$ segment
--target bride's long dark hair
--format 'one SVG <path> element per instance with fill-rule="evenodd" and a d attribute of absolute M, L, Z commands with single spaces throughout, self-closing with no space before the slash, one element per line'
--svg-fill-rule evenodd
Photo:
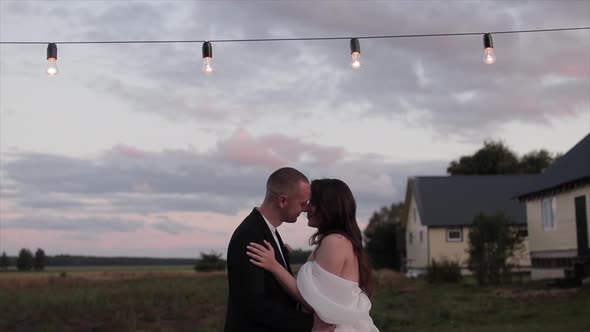
<path fill-rule="evenodd" d="M 319 223 L 317 231 L 312 235 L 309 241 L 310 245 L 321 245 L 322 239 L 329 234 L 340 234 L 346 237 L 352 244 L 354 253 L 358 260 L 359 270 L 359 287 L 370 297 L 372 293 L 372 286 L 371 269 L 368 257 L 362 245 L 362 235 L 356 219 L 356 203 L 352 193 L 347 184 L 338 179 L 318 179 L 311 182 L 311 196 L 310 205 L 315 206 L 315 212 L 319 218 Z"/>

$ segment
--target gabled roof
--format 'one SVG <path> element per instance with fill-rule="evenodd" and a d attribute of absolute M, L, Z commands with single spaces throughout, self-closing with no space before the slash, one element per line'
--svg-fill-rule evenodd
<path fill-rule="evenodd" d="M 526 224 L 526 217 L 525 204 L 513 198 L 516 193 L 520 192 L 527 187 L 535 176 L 529 175 L 458 175 L 456 176 L 422 176 L 409 179 L 406 198 L 411 196 L 415 198 L 422 223 L 427 226 L 453 226 L 470 225 L 478 214 L 482 212 L 488 215 L 494 214 L 501 209 L 507 217 L 516 224 Z"/>
<path fill-rule="evenodd" d="M 590 134 L 588 134 L 565 154 L 551 165 L 533 181 L 529 187 L 517 194 L 521 199 L 531 195 L 558 188 L 581 181 L 590 180 Z"/>

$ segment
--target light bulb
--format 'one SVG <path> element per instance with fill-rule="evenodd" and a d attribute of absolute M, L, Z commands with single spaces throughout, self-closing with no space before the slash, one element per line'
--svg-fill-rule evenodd
<path fill-rule="evenodd" d="M 48 63 L 46 71 L 48 75 L 53 76 L 57 74 L 58 72 L 58 68 L 56 62 L 56 58 L 49 58 L 48 61 Z"/>
<path fill-rule="evenodd" d="M 491 34 L 490 33 L 486 33 L 483 37 L 484 49 L 485 56 L 484 57 L 484 62 L 487 64 L 491 64 L 495 62 L 496 58 L 494 54 L 493 47 L 493 39 Z"/>
<path fill-rule="evenodd" d="M 354 69 L 358 69 L 361 67 L 360 56 L 360 43 L 358 39 L 353 37 L 350 41 L 351 57 L 352 57 L 351 66 Z"/>
<path fill-rule="evenodd" d="M 54 43 L 49 43 L 47 47 L 47 55 L 46 59 L 48 60 L 48 64 L 46 70 L 47 74 L 51 76 L 57 75 L 58 71 L 58 70 L 56 62 L 57 58 L 57 45 Z"/>
<path fill-rule="evenodd" d="M 215 70 L 212 64 L 212 58 L 208 57 L 203 58 L 204 62 L 203 63 L 202 71 L 207 74 L 212 74 Z"/>
<path fill-rule="evenodd" d="M 351 63 L 351 67 L 354 69 L 358 69 L 361 67 L 360 56 L 360 52 L 353 52 L 352 54 L 351 52 L 352 59 Z"/>
<path fill-rule="evenodd" d="M 484 62 L 487 64 L 492 64 L 495 62 L 496 58 L 496 57 L 494 54 L 493 48 L 492 47 L 488 47 L 484 49 L 485 56 L 484 58 Z"/>

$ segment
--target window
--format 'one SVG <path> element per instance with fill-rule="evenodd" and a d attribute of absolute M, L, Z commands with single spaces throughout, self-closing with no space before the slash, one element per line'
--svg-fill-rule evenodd
<path fill-rule="evenodd" d="M 447 241 L 450 242 L 462 242 L 463 240 L 462 228 L 450 228 L 448 229 L 447 230 Z"/>
<path fill-rule="evenodd" d="M 555 199 L 556 198 L 552 197 L 542 199 L 542 214 L 543 226 L 545 231 L 554 230 L 556 229 L 555 218 L 556 207 L 555 206 Z"/>
<path fill-rule="evenodd" d="M 413 217 L 414 223 L 417 223 L 417 211 L 415 207 L 414 207 L 412 211 L 413 211 Z"/>
<path fill-rule="evenodd" d="M 409 234 L 409 240 L 408 238 L 409 244 L 412 244 L 413 240 L 413 235 L 410 231 Z"/>
<path fill-rule="evenodd" d="M 421 244 L 423 241 L 423 233 L 422 229 L 419 233 L 419 237 Z"/>

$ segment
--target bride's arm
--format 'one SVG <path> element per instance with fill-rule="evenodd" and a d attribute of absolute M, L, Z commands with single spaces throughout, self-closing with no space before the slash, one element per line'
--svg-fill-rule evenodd
<path fill-rule="evenodd" d="M 265 246 L 255 243 L 251 243 L 247 248 L 247 255 L 251 257 L 250 261 L 255 265 L 264 269 L 272 273 L 279 282 L 279 283 L 294 299 L 305 307 L 307 311 L 313 313 L 313 309 L 303 298 L 297 287 L 296 280 L 281 264 L 276 261 L 274 251 L 271 244 L 265 240 L 264 241 Z"/>

